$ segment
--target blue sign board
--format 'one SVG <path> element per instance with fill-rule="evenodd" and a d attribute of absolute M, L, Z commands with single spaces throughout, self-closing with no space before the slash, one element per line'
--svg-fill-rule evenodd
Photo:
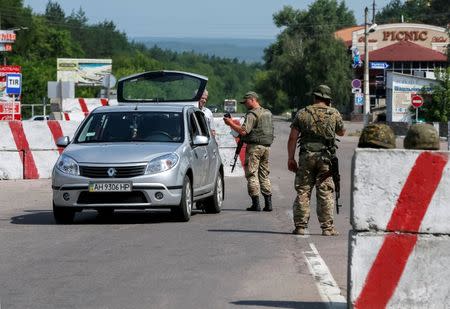
<path fill-rule="evenodd" d="M 370 62 L 369 65 L 370 65 L 370 69 L 385 69 L 389 67 L 389 64 L 385 62 Z"/>
<path fill-rule="evenodd" d="M 364 94 L 362 93 L 355 93 L 354 100 L 354 105 L 360 106 L 364 105 Z"/>
<path fill-rule="evenodd" d="M 9 95 L 20 95 L 21 93 L 21 74 L 19 73 L 14 73 L 12 74 L 7 74 L 6 77 L 6 93 Z"/>

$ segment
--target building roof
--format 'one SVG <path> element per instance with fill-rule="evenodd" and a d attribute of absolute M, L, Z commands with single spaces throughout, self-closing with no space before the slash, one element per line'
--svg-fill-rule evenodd
<path fill-rule="evenodd" d="M 352 38 L 353 32 L 362 29 L 364 29 L 364 26 L 352 26 L 354 27 L 350 27 L 339 30 L 335 32 L 335 37 L 338 38 L 342 39 L 345 42 L 346 46 L 350 47 L 352 44 Z"/>
<path fill-rule="evenodd" d="M 409 41 L 400 41 L 400 42 L 369 52 L 370 61 L 432 61 L 447 62 L 447 56 L 442 53 L 416 44 Z"/>

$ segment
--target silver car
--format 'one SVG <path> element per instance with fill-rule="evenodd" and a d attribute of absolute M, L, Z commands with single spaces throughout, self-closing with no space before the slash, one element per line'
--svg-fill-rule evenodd
<path fill-rule="evenodd" d="M 215 138 L 211 134 L 202 110 L 197 109 L 197 103 L 206 86 L 207 78 L 196 74 L 172 71 L 145 72 L 122 79 L 118 83 L 118 106 L 105 106 L 97 108 L 81 123 L 72 140 L 67 137 L 60 138 L 56 144 L 65 148 L 54 166 L 52 179 L 54 219 L 58 223 L 73 223 L 75 213 L 87 209 L 93 209 L 104 215 L 109 215 L 116 209 L 170 208 L 181 221 L 189 221 L 194 203 L 198 208 L 210 213 L 220 213 L 224 197 L 223 167 Z"/>

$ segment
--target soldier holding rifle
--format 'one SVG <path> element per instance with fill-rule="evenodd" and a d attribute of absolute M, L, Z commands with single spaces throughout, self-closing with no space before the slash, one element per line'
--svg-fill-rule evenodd
<path fill-rule="evenodd" d="M 313 90 L 314 103 L 299 111 L 293 120 L 287 146 L 288 154 L 288 169 L 296 173 L 295 180 L 295 187 L 297 194 L 293 207 L 295 228 L 292 234 L 304 235 L 309 222 L 310 212 L 310 201 L 312 190 L 316 186 L 317 214 L 322 230 L 322 236 L 335 236 L 339 234 L 335 228 L 333 220 L 334 198 L 335 185 L 333 177 L 338 184 L 338 178 L 335 135 L 343 136 L 345 132 L 343 121 L 339 112 L 331 106 L 331 89 L 325 85 L 320 85 Z M 295 153 L 297 142 L 299 149 L 299 163 L 295 159 Z"/>
<path fill-rule="evenodd" d="M 252 205 L 246 210 L 251 211 L 261 211 L 259 200 L 260 192 L 264 196 L 265 204 L 264 211 L 272 211 L 271 188 L 271 183 L 269 177 L 269 160 L 270 146 L 274 140 L 273 130 L 272 115 L 270 111 L 260 106 L 258 94 L 251 91 L 246 93 L 243 99 L 240 103 L 245 104 L 247 111 L 243 125 L 235 124 L 230 117 L 224 117 L 224 122 L 239 134 L 240 138 L 246 145 L 245 161 L 244 165 L 245 175 L 247 182 L 248 193 L 252 200 Z"/>

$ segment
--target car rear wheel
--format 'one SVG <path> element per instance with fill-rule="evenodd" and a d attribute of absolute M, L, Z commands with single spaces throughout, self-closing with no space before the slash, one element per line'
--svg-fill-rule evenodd
<path fill-rule="evenodd" d="M 75 212 L 74 210 L 65 208 L 66 207 L 62 207 L 56 206 L 53 202 L 53 213 L 55 221 L 58 224 L 68 224 L 73 223 Z"/>
<path fill-rule="evenodd" d="M 214 192 L 213 196 L 212 196 L 205 201 L 205 211 L 208 213 L 220 213 L 222 208 L 224 196 L 224 186 L 223 177 L 221 172 L 220 171 L 216 180 Z"/>
<path fill-rule="evenodd" d="M 186 222 L 190 220 L 193 205 L 192 190 L 190 179 L 187 175 L 186 175 L 184 179 L 182 191 L 182 195 L 180 204 L 176 211 L 177 217 L 178 217 L 180 221 Z"/>

